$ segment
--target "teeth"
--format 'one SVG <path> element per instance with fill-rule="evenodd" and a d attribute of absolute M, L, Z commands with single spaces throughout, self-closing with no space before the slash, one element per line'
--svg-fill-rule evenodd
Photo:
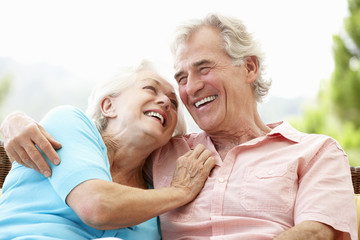
<path fill-rule="evenodd" d="M 153 111 L 149 112 L 146 112 L 145 115 L 154 117 L 158 118 L 161 122 L 162 125 L 164 125 L 164 117 L 160 114 L 156 112 L 152 112 Z"/>
<path fill-rule="evenodd" d="M 208 102 L 210 102 L 216 99 L 216 96 L 211 96 L 207 97 L 195 103 L 195 105 L 197 108 L 202 105 Z"/>

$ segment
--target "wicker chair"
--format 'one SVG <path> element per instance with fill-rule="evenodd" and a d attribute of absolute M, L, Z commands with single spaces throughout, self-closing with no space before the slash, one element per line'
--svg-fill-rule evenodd
<path fill-rule="evenodd" d="M 5 151 L 3 144 L 3 143 L 0 139 L 0 189 L 2 188 L 3 184 L 4 181 L 6 176 L 10 170 L 11 168 L 11 164 Z"/>
<path fill-rule="evenodd" d="M 360 167 L 351 167 L 352 182 L 353 184 L 355 194 L 360 194 Z"/>

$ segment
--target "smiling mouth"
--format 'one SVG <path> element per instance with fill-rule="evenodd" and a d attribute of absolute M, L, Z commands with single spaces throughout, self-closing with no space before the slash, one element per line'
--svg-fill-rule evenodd
<path fill-rule="evenodd" d="M 217 98 L 217 95 L 212 96 L 206 97 L 199 101 L 195 103 L 195 107 L 198 108 L 201 106 L 213 101 Z"/>
<path fill-rule="evenodd" d="M 165 120 L 163 116 L 159 113 L 152 111 L 148 111 L 150 112 L 145 112 L 145 115 L 148 116 L 153 117 L 159 120 L 164 127 L 165 125 Z"/>

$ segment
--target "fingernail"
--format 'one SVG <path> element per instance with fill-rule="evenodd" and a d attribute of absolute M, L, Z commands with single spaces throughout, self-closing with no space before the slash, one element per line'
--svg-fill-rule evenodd
<path fill-rule="evenodd" d="M 48 178 L 49 176 L 50 178 L 50 172 L 48 171 L 44 171 L 44 176 Z"/>
<path fill-rule="evenodd" d="M 60 161 L 58 158 L 55 158 L 53 162 L 54 162 L 55 165 L 59 165 Z"/>

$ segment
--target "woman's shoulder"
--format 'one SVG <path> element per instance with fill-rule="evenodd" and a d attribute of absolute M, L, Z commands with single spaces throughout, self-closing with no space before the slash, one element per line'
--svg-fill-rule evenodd
<path fill-rule="evenodd" d="M 50 115 L 66 115 L 70 116 L 75 115 L 73 116 L 80 115 L 84 115 L 85 117 L 85 113 L 79 108 L 71 105 L 62 105 L 55 107 L 48 112 L 45 116 L 46 117 Z"/>
<path fill-rule="evenodd" d="M 55 119 L 61 122 L 77 119 L 84 119 L 88 120 L 89 119 L 82 110 L 74 106 L 68 105 L 62 105 L 56 107 L 52 109 L 43 117 L 42 122 L 50 120 L 55 120 Z"/>
<path fill-rule="evenodd" d="M 68 105 L 63 105 L 54 108 L 47 113 L 41 121 L 40 124 L 46 128 L 48 127 L 52 128 L 54 127 L 58 128 L 75 129 L 86 129 L 97 132 L 96 127 L 92 121 L 86 115 L 81 109 L 74 106 Z"/>

